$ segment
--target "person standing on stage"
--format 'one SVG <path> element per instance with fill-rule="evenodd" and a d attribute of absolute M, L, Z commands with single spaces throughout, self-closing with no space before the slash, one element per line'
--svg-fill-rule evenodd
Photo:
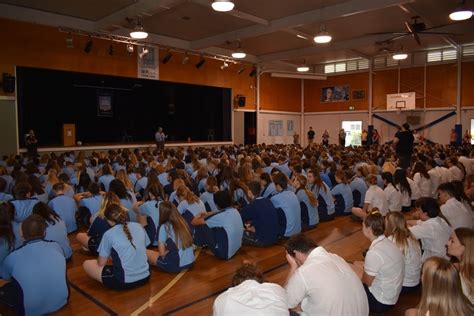
<path fill-rule="evenodd" d="M 158 127 L 158 131 L 155 134 L 155 139 L 157 146 L 158 149 L 160 150 L 164 150 L 165 144 L 166 135 L 164 133 L 162 127 Z"/>
<path fill-rule="evenodd" d="M 311 128 L 313 127 L 309 127 L 309 129 L 307 133 L 308 141 L 308 145 L 312 145 L 314 141 L 315 133 L 313 129 Z"/>
<path fill-rule="evenodd" d="M 30 157 L 36 157 L 37 153 L 37 146 L 38 140 L 35 135 L 34 131 L 31 128 L 25 136 L 25 144 L 27 148 L 29 158 Z"/>
<path fill-rule="evenodd" d="M 413 152 L 414 137 L 412 131 L 410 131 L 410 127 L 408 123 L 402 124 L 402 130 L 396 133 L 394 143 L 395 143 L 396 153 L 399 160 L 399 165 L 402 169 L 406 169 L 410 166 L 410 162 L 411 156 Z"/>

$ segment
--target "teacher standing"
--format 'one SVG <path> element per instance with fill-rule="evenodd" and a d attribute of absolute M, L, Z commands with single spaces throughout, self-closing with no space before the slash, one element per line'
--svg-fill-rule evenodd
<path fill-rule="evenodd" d="M 38 150 L 37 148 L 38 144 L 38 140 L 35 135 L 34 130 L 30 129 L 26 135 L 25 136 L 25 144 L 27 149 L 28 155 L 30 158 L 34 158 L 37 156 Z"/>
<path fill-rule="evenodd" d="M 165 144 L 166 135 L 164 133 L 162 127 L 158 127 L 158 129 L 156 133 L 155 134 L 155 142 L 156 140 L 157 149 L 162 150 L 164 150 Z"/>

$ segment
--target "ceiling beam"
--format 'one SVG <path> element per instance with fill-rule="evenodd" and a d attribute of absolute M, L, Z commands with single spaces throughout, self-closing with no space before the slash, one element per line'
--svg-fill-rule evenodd
<path fill-rule="evenodd" d="M 349 49 L 345 49 L 346 51 L 359 57 L 364 58 L 369 60 L 373 57 L 372 56 L 362 53 L 357 50 L 348 48 Z"/>
<path fill-rule="evenodd" d="M 335 50 L 348 49 L 353 49 L 354 47 L 358 47 L 372 45 L 378 41 L 383 41 L 388 39 L 392 37 L 392 35 L 375 35 L 371 36 L 366 36 L 333 43 L 326 45 L 309 46 L 309 47 L 300 49 L 296 49 L 274 53 L 259 56 L 258 61 L 260 63 L 264 63 L 276 61 L 281 60 L 287 60 L 296 58 L 300 58 L 317 54 Z"/>
<path fill-rule="evenodd" d="M 235 9 L 232 10 L 227 12 L 222 12 L 225 14 L 231 15 L 237 17 L 241 19 L 247 20 L 257 24 L 268 26 L 270 22 L 267 20 L 257 16 L 252 15 L 242 11 Z M 206 7 L 211 8 L 211 4 L 209 0 L 190 0 L 190 2 L 201 5 Z"/>
<path fill-rule="evenodd" d="M 200 49 L 221 44 L 227 41 L 230 41 L 263 35 L 295 27 L 301 25 L 318 22 L 322 22 L 338 18 L 345 17 L 399 5 L 401 3 L 408 3 L 416 1 L 414 0 L 379 0 L 375 1 L 357 0 L 351 0 L 346 2 L 322 8 L 284 17 L 279 19 L 271 20 L 268 26 L 262 25 L 255 25 L 229 32 L 197 40 L 191 43 L 192 48 L 196 49 Z"/>
<path fill-rule="evenodd" d="M 112 25 L 119 25 L 124 22 L 127 17 L 132 18 L 142 15 L 146 15 L 150 12 L 156 13 L 160 11 L 168 10 L 173 7 L 182 3 L 186 0 L 141 0 L 135 2 L 135 3 L 113 13 L 95 22 L 94 29 L 96 31 L 103 30 Z"/>

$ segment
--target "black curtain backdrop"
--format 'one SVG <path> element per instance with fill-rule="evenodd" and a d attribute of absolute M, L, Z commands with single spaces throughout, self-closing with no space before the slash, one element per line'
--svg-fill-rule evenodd
<path fill-rule="evenodd" d="M 62 145 L 62 126 L 66 123 L 76 125 L 76 139 L 84 144 L 105 143 L 122 143 L 125 135 L 131 136 L 134 142 L 153 142 L 157 126 L 162 126 L 170 141 L 205 141 L 212 139 L 216 141 L 231 141 L 231 89 L 160 81 L 41 69 L 22 67 L 17 67 L 18 122 L 19 126 L 20 144 L 24 147 L 23 135 L 30 129 L 34 129 L 38 137 L 40 146 L 53 146 Z M 110 96 L 112 103 L 112 116 L 100 116 L 108 113 L 98 111 L 98 96 Z"/>

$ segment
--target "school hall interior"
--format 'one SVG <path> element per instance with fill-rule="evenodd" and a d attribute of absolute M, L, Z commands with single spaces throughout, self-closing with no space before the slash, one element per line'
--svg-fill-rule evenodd
<path fill-rule="evenodd" d="M 361 146 L 364 131 L 370 138 L 377 130 L 380 144 L 392 142 L 403 123 L 408 122 L 426 144 L 464 144 L 463 136 L 474 132 L 474 18 L 452 20 L 449 14 L 461 9 L 472 14 L 474 1 L 401 0 L 146 0 L 68 1 L 0 0 L 0 156 L 27 155 L 26 135 L 32 128 L 38 138 L 38 154 L 86 153 L 155 148 L 155 133 L 159 125 L 167 136 L 165 148 L 217 148 L 221 146 L 265 144 L 291 144 L 308 146 L 307 132 L 311 128 L 315 133 L 314 142 L 320 144 L 325 130 L 329 135 L 329 145 L 338 144 L 338 134 L 344 129 L 346 146 Z M 76 240 L 76 232 L 68 235 L 73 251 L 72 259 L 67 263 L 68 303 L 53 315 L 212 315 L 215 298 L 229 288 L 236 269 L 246 262 L 256 263 L 266 281 L 284 286 L 288 271 L 284 239 L 264 248 L 244 245 L 228 260 L 217 259 L 207 248 L 196 248 L 194 266 L 173 275 L 152 267 L 150 281 L 141 287 L 120 291 L 109 289 L 86 275 L 82 262 L 95 258 Z M 303 233 L 319 245 L 349 262 L 364 261 L 364 253 L 371 245 L 362 232 L 362 223 L 342 215 Z M 401 294 L 396 306 L 387 312 L 370 315 L 403 315 L 406 309 L 416 307 L 422 294 L 420 289 L 410 294 Z M 0 304 L 0 316 L 14 314 Z M 404 215 L 413 219 L 413 209 Z M 88 231 L 80 225 L 78 232 Z M 231 4 L 231 9 L 219 7 Z"/>

